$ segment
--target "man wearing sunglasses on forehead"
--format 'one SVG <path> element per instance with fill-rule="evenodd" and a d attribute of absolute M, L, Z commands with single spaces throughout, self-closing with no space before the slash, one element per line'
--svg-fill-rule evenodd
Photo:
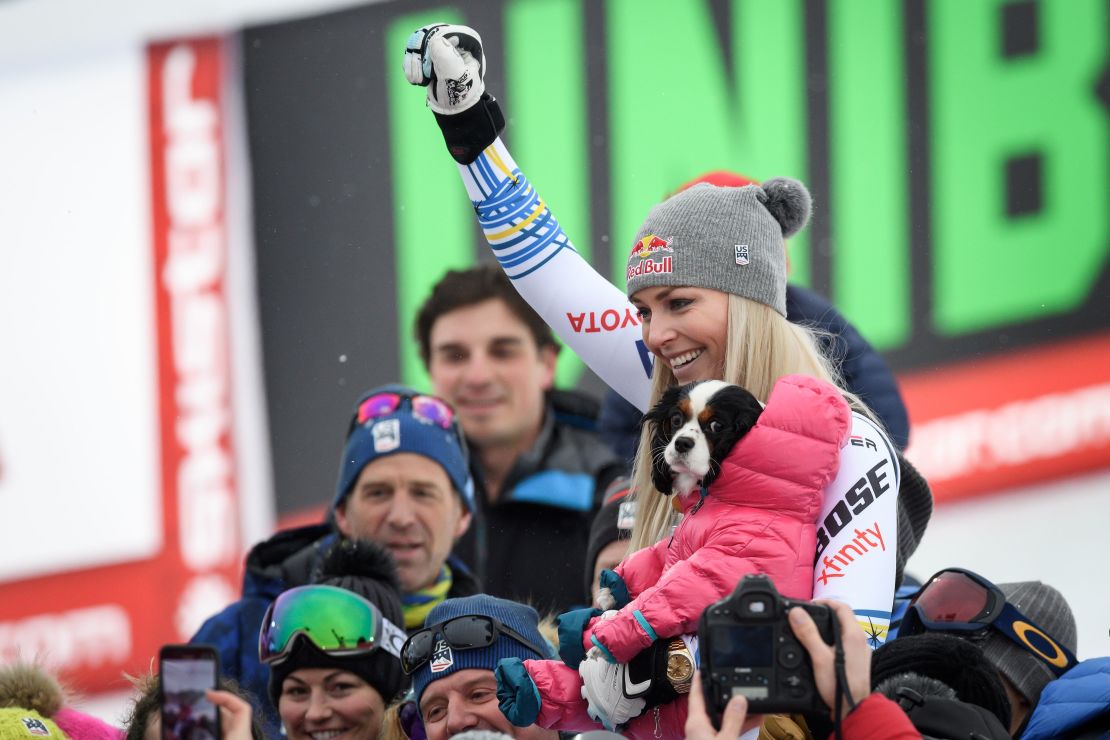
<path fill-rule="evenodd" d="M 413 632 L 401 650 L 401 669 L 413 679 L 413 697 L 428 740 L 443 740 L 467 731 L 484 730 L 502 733 L 519 740 L 557 740 L 559 733 L 533 725 L 523 728 L 512 725 L 500 710 L 494 671 L 503 658 L 533 660 L 553 657 L 554 651 L 539 632 L 537 612 L 529 606 L 482 594 L 475 596 L 446 600 L 429 612 L 425 629 Z"/>
<path fill-rule="evenodd" d="M 911 600 L 898 635 L 899 639 L 930 632 L 945 632 L 971 641 L 981 647 L 984 657 L 998 672 L 1010 702 L 1011 714 L 1010 735 L 1024 739 L 1110 737 L 1110 658 L 1098 658 L 1079 663 L 1076 658 L 1076 625 L 1074 615 L 1064 597 L 1054 588 L 1038 581 L 995 584 L 974 572 L 951 567 L 932 576 Z"/>

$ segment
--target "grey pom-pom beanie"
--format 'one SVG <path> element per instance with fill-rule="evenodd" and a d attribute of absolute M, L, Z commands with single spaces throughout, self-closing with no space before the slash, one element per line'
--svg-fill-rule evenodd
<path fill-rule="evenodd" d="M 713 289 L 751 299 L 786 315 L 786 256 L 784 240 L 799 231 L 808 221 L 812 207 L 809 193 L 801 182 L 788 178 L 775 178 L 758 185 L 723 187 L 702 183 L 680 192 L 654 207 L 638 232 L 626 267 L 627 291 L 629 296 L 646 287 L 667 286 L 689 286 Z"/>

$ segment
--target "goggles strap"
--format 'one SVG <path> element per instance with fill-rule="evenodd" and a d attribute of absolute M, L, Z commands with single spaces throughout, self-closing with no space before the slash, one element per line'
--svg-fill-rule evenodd
<path fill-rule="evenodd" d="M 382 624 L 381 647 L 395 657 L 401 658 L 401 649 L 407 639 L 407 633 L 401 628 L 383 617 Z"/>
<path fill-rule="evenodd" d="M 1006 602 L 991 626 L 1025 649 L 1041 659 L 1058 677 L 1077 663 L 1077 659 L 1068 649 L 1026 617 L 1014 606 Z"/>

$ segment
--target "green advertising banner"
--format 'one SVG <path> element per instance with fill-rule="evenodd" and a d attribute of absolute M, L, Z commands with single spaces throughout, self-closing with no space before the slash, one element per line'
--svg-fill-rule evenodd
<path fill-rule="evenodd" d="M 760 180 L 782 174 L 805 180 L 815 199 L 814 219 L 789 246 L 792 280 L 825 294 L 901 372 L 917 372 L 1110 329 L 1110 0 L 469 0 L 465 2 L 389 2 L 245 32 L 245 70 L 253 161 L 261 307 L 267 367 L 282 365 L 268 378 L 272 416 L 294 411 L 297 428 L 320 428 L 324 413 L 298 407 L 297 394 L 309 382 L 331 389 L 329 416 L 341 414 L 353 389 L 394 379 L 429 386 L 411 334 L 415 311 L 444 271 L 491 258 L 432 116 L 400 70 L 404 41 L 415 28 L 433 21 L 467 23 L 482 33 L 487 55 L 487 88 L 501 100 L 508 122 L 504 139 L 577 248 L 618 284 L 632 235 L 650 208 L 682 184 L 710 170 L 732 170 Z M 557 382 L 572 386 L 582 374 L 581 362 L 564 351 Z M 300 357 L 339 355 L 344 347 L 345 366 L 296 367 Z M 317 275 L 307 245 L 328 245 L 327 269 Z M 289 438 L 288 455 L 298 460 L 306 453 Z"/>
<path fill-rule="evenodd" d="M 579 250 L 588 257 L 608 249 L 610 272 L 618 284 L 628 241 L 649 208 L 680 184 L 709 170 L 728 169 L 759 179 L 785 174 L 810 182 L 817 200 L 814 227 L 791 243 L 792 280 L 825 291 L 871 342 L 914 367 L 945 341 L 1001 329 L 1020 334 L 1021 324 L 1081 312 L 1105 272 L 1110 243 L 1110 177 L 1106 91 L 1108 7 L 1105 0 L 1056 2 L 832 0 L 828 2 L 735 0 L 729 3 L 610 0 L 593 8 L 577 0 L 511 0 L 485 8 L 501 15 L 498 37 L 484 36 L 491 60 L 502 66 L 503 90 L 496 90 L 512 113 L 507 137 L 519 162 L 544 195 Z M 392 155 L 412 173 L 394 181 L 394 214 L 401 243 L 440 241 L 444 232 L 471 235 L 463 192 L 452 179 L 434 124 L 399 74 L 389 78 Z M 469 3 L 391 18 L 384 55 L 390 63 L 412 29 L 433 19 L 466 22 Z M 415 308 L 437 275 L 398 260 L 400 336 L 405 336 Z M 601 69 L 588 68 L 586 12 L 603 23 Z M 443 268 L 465 263 L 477 246 L 456 240 L 442 246 Z M 405 378 L 419 384 L 425 379 L 413 348 L 401 348 Z M 416 198 L 437 203 L 436 220 L 411 205 Z M 578 370 L 568 355 L 561 380 L 572 381 Z M 607 170 L 603 183 L 590 176 L 600 168 Z M 599 234 L 594 219 L 609 225 Z"/>

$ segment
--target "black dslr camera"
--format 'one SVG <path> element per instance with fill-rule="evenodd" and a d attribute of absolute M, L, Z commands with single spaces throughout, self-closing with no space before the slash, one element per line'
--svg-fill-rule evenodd
<path fill-rule="evenodd" d="M 796 606 L 805 609 L 813 618 L 824 641 L 832 646 L 834 614 L 825 606 L 786 599 L 780 595 L 766 575 L 748 575 L 741 580 L 732 595 L 707 607 L 702 614 L 698 629 L 700 664 L 706 706 L 718 729 L 724 708 L 734 695 L 747 697 L 749 714 L 829 712 L 816 689 L 809 655 L 793 634 L 787 619 L 787 611 Z"/>

